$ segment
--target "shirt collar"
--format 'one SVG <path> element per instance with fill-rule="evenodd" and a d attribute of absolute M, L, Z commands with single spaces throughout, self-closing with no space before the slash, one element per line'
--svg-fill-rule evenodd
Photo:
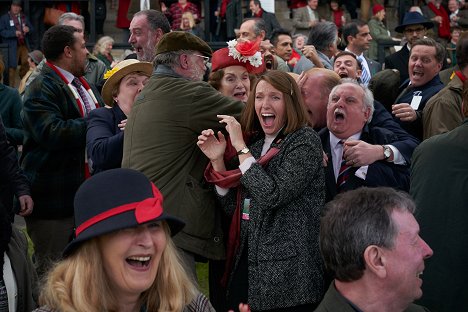
<path fill-rule="evenodd" d="M 340 144 L 339 142 L 343 140 L 359 140 L 361 136 L 362 131 L 360 131 L 357 133 L 350 136 L 349 138 L 345 139 L 341 139 L 337 137 L 330 131 L 330 145 L 333 149 L 339 144 Z"/>
<path fill-rule="evenodd" d="M 66 79 L 68 83 L 70 83 L 74 80 L 75 76 L 69 72 L 62 68 L 56 65 L 55 66 L 61 73 Z"/>

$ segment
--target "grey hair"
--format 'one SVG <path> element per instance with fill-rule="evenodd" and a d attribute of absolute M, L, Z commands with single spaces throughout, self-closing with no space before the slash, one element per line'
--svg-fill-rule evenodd
<path fill-rule="evenodd" d="M 331 22 L 318 22 L 310 28 L 310 30 L 308 38 L 307 45 L 314 45 L 317 50 L 323 52 L 327 50 L 329 46 L 335 44 L 337 41 L 338 36 L 338 32 L 337 28 L 335 24 Z"/>
<path fill-rule="evenodd" d="M 369 124 L 372 119 L 372 118 L 374 111 L 374 99 L 372 91 L 370 91 L 367 87 L 362 84 L 360 84 L 357 80 L 350 78 L 345 78 L 341 79 L 339 84 L 334 87 L 330 93 L 329 98 L 329 103 L 330 101 L 332 96 L 335 92 L 337 88 L 341 86 L 342 84 L 349 83 L 355 85 L 359 87 L 363 90 L 364 95 L 362 101 L 363 99 L 363 111 L 370 109 L 370 113 L 367 122 Z"/>
<path fill-rule="evenodd" d="M 253 27 L 253 31 L 256 37 L 257 37 L 262 33 L 260 32 L 264 31 L 266 36 L 266 25 L 265 21 L 261 18 L 245 18 L 242 23 L 246 22 L 251 20 L 254 21 Z"/>
<path fill-rule="evenodd" d="M 161 12 L 156 10 L 150 9 L 148 10 L 143 10 L 138 12 L 134 14 L 134 17 L 142 15 L 146 16 L 148 23 L 148 24 L 153 31 L 157 30 L 158 28 L 161 29 L 164 34 L 169 32 L 171 31 L 171 27 L 169 22 L 165 15 Z"/>
<path fill-rule="evenodd" d="M 75 13 L 71 12 L 67 12 L 65 13 L 64 13 L 60 16 L 58 21 L 58 25 L 63 25 L 63 23 L 67 20 L 75 20 L 81 22 L 84 31 L 85 28 L 85 24 L 84 17 Z"/>
<path fill-rule="evenodd" d="M 174 69 L 176 67 L 180 66 L 180 55 L 185 54 L 191 54 L 195 53 L 194 51 L 190 50 L 180 50 L 176 51 L 173 51 L 161 53 L 155 56 L 153 63 L 154 67 L 157 67 L 157 65 L 165 65 Z"/>
<path fill-rule="evenodd" d="M 388 249 L 393 248 L 398 229 L 391 216 L 394 210 L 414 214 L 416 208 L 414 202 L 407 193 L 386 187 L 371 188 L 363 187 L 358 189 L 339 194 L 335 199 L 327 204 L 321 222 L 319 239 L 321 252 L 326 267 L 339 281 L 348 282 L 360 279 L 364 273 L 365 268 L 364 251 L 368 246 L 373 245 Z"/>

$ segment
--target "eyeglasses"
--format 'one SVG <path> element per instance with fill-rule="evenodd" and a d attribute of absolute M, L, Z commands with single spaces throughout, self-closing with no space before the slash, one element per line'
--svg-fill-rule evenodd
<path fill-rule="evenodd" d="M 425 30 L 425 28 L 424 27 L 421 27 L 417 28 L 413 28 L 405 29 L 404 32 L 408 34 L 411 34 L 415 32 L 418 34 L 419 34 Z"/>
<path fill-rule="evenodd" d="M 210 57 L 200 55 L 196 54 L 192 54 L 192 55 L 202 58 L 205 65 L 207 65 L 208 62 L 209 64 L 210 58 Z"/>

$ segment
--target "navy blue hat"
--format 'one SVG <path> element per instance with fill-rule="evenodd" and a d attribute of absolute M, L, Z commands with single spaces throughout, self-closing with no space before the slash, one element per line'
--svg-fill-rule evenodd
<path fill-rule="evenodd" d="M 115 231 L 133 227 L 151 221 L 165 220 L 171 231 L 171 236 L 177 233 L 185 226 L 184 222 L 163 212 L 163 196 L 153 183 L 143 174 L 135 170 L 118 168 L 105 171 L 93 176 L 82 184 L 76 193 L 74 201 L 75 225 L 75 238 L 68 244 L 63 253 L 64 257 L 69 255 L 83 242 L 95 237 Z"/>
<path fill-rule="evenodd" d="M 403 33 L 406 27 L 412 25 L 422 25 L 427 29 L 432 29 L 434 25 L 432 21 L 428 20 L 422 15 L 418 12 L 407 12 L 404 17 L 403 20 L 402 24 L 396 27 L 395 31 L 399 33 Z"/>

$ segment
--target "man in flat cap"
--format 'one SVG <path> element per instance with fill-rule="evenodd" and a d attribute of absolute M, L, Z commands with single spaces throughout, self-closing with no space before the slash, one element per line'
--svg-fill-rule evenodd
<path fill-rule="evenodd" d="M 211 49 L 204 41 L 189 33 L 176 31 L 165 34 L 158 45 L 154 62 L 156 70 L 137 99 L 130 115 L 125 129 L 123 158 L 122 167 L 135 169 L 143 173 L 156 184 L 163 194 L 168 212 L 184 220 L 186 224 L 185 229 L 175 236 L 174 240 L 187 267 L 195 275 L 195 256 L 218 260 L 224 256 L 224 250 L 219 211 L 215 209 L 213 193 L 204 183 L 203 174 L 208 161 L 196 144 L 198 136 L 202 130 L 211 128 L 216 132 L 225 128 L 219 122 L 217 115 L 222 114 L 239 117 L 243 104 L 222 95 L 202 80 L 206 70 L 206 64 L 212 53 Z"/>

